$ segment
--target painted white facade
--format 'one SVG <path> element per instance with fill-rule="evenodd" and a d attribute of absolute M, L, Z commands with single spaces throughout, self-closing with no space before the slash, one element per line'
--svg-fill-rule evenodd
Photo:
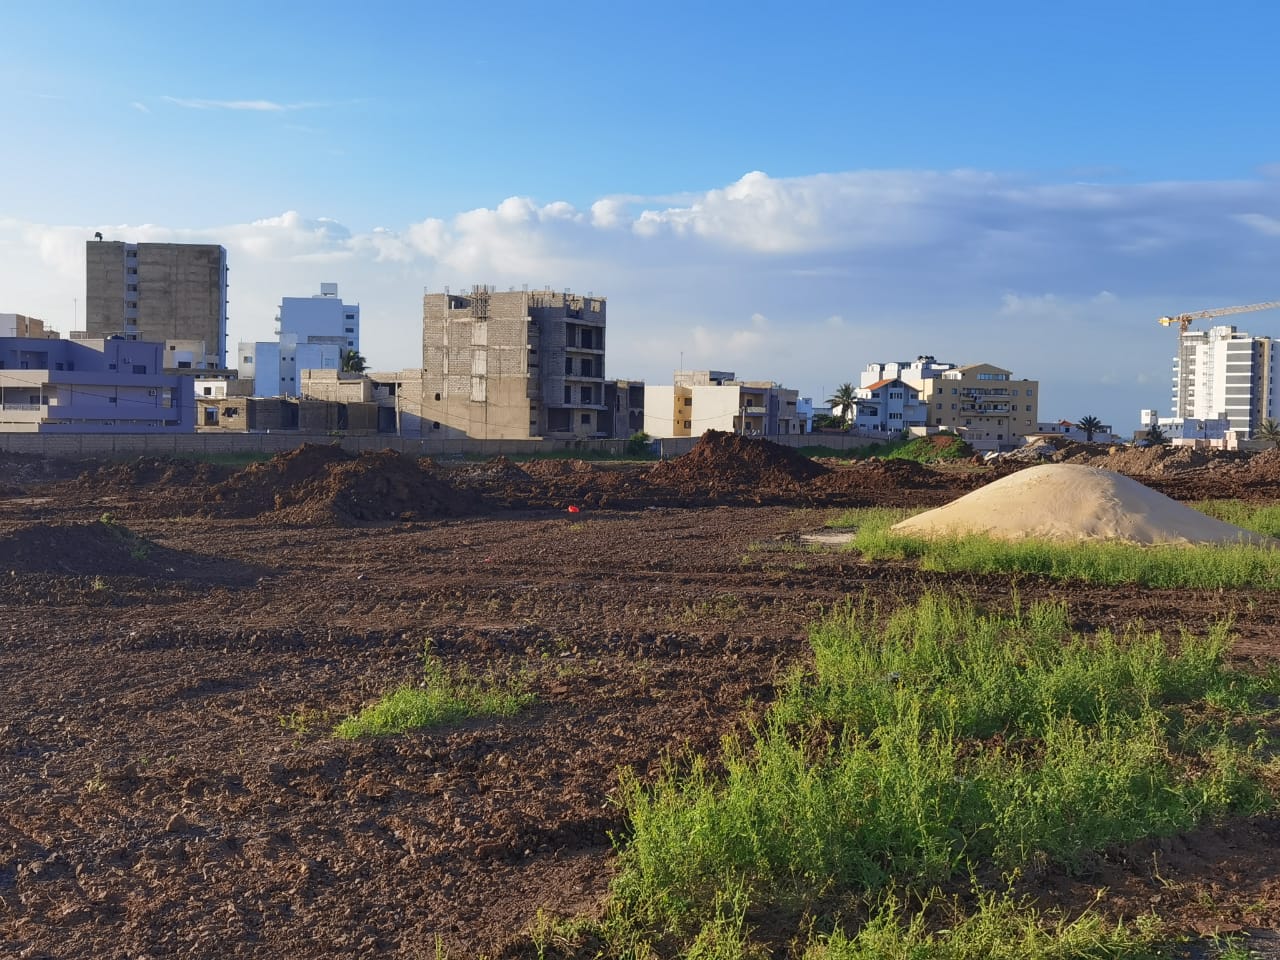
<path fill-rule="evenodd" d="M 0 431 L 54 433 L 194 433 L 194 410 L 192 378 L 164 372 L 165 344 L 116 338 L 67 340 L 28 338 L 0 338 Z"/>
<path fill-rule="evenodd" d="M 915 427 L 924 427 L 927 421 L 927 405 L 922 401 L 920 389 L 897 377 L 873 382 L 856 389 L 853 422 L 855 429 L 861 434 L 893 436 Z"/>
<path fill-rule="evenodd" d="M 1075 422 L 1064 420 L 1052 422 L 1037 422 L 1036 434 L 1061 436 L 1078 442 L 1087 442 L 1086 433 Z M 1111 425 L 1104 425 L 1093 431 L 1093 442 L 1107 444 L 1121 442 L 1122 438 L 1115 434 Z"/>
<path fill-rule="evenodd" d="M 1227 418 L 1232 431 L 1242 439 L 1250 436 L 1263 419 L 1277 417 L 1278 409 L 1274 387 L 1276 353 L 1271 338 L 1252 336 L 1229 325 L 1219 325 L 1206 330 L 1184 331 L 1179 335 L 1178 354 L 1174 359 L 1172 419 L 1209 421 Z"/>
<path fill-rule="evenodd" d="M 345 303 L 339 298 L 337 283 L 321 283 L 321 294 L 305 298 L 285 297 L 281 302 L 276 341 L 240 342 L 238 352 L 238 369 L 241 380 L 254 380 L 254 391 L 257 396 L 299 397 L 302 370 L 341 370 L 343 354 L 347 351 L 359 352 L 359 306 Z"/>
<path fill-rule="evenodd" d="M 644 431 L 654 438 L 700 436 L 709 429 L 753 436 L 771 436 L 803 433 L 801 421 L 797 413 L 798 391 L 787 389 L 771 381 L 738 381 L 730 371 L 677 371 L 670 386 L 645 384 Z"/>
<path fill-rule="evenodd" d="M 912 361 L 898 361 L 868 364 L 860 376 L 859 386 L 864 388 L 883 380 L 900 379 L 913 386 L 918 390 L 923 390 L 924 381 L 940 376 L 947 371 L 956 369 L 956 364 L 936 361 L 933 356 L 923 355 Z"/>
<path fill-rule="evenodd" d="M 1140 412 L 1141 436 L 1153 426 L 1158 426 L 1166 438 L 1176 445 L 1187 445 L 1195 443 L 1207 443 L 1211 446 L 1238 446 L 1238 441 L 1246 438 L 1232 428 L 1227 417 L 1209 418 L 1160 417 L 1155 409 L 1145 409 Z"/>

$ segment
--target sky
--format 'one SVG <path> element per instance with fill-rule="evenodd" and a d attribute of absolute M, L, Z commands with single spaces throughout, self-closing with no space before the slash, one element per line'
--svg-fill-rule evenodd
<path fill-rule="evenodd" d="M 481 285 L 565 289 L 608 297 L 608 376 L 669 384 L 675 368 L 732 370 L 745 379 L 773 379 L 821 402 L 870 363 L 929 356 L 959 364 L 989 362 L 1041 383 L 1040 419 L 1096 417 L 1130 433 L 1142 407 L 1169 412 L 1176 333 L 1155 323 L 1161 315 L 1280 299 L 1280 134 L 1274 48 L 1280 6 L 1262 2 L 1000 2 L 582 3 L 252 3 L 50 3 L 0 5 L 0 310 L 44 318 L 65 334 L 84 325 L 84 245 L 97 230 L 114 240 L 221 243 L 229 250 L 229 357 L 240 340 L 269 340 L 281 297 L 318 294 L 320 282 L 337 282 L 344 300 L 361 304 L 361 348 L 375 370 L 420 367 L 421 294 Z M 1231 318 L 1243 331 L 1280 336 L 1280 310 Z"/>

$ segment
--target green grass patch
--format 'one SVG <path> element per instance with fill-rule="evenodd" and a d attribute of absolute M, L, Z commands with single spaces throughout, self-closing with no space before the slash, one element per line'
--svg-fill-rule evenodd
<path fill-rule="evenodd" d="M 534 700 L 519 680 L 505 681 L 476 677 L 464 668 L 447 669 L 436 656 L 428 654 L 424 657 L 423 679 L 420 683 L 402 686 L 337 724 L 333 732 L 340 738 L 353 739 L 361 736 L 390 734 L 443 725 L 470 718 L 513 715 Z"/>
<path fill-rule="evenodd" d="M 918 562 L 921 569 L 945 573 L 1023 574 L 1109 585 L 1209 589 L 1280 588 L 1280 550 L 1246 544 L 1180 546 L 1145 546 L 1115 542 L 1062 543 L 1037 540 L 1003 542 L 976 534 L 927 540 L 896 534 L 889 528 L 912 512 L 872 508 L 846 512 L 828 523 L 832 527 L 857 530 L 849 546 L 869 560 L 908 560 Z"/>
<path fill-rule="evenodd" d="M 1264 535 L 1280 538 L 1280 505 L 1258 505 L 1235 500 L 1208 500 L 1190 505 L 1209 516 Z"/>
<path fill-rule="evenodd" d="M 819 445 L 811 445 L 798 448 L 798 452 L 810 458 L 820 457 L 859 460 L 875 457 L 890 459 L 911 459 L 920 462 L 929 462 L 939 460 L 962 460 L 972 456 L 974 450 L 957 437 L 948 435 L 879 441 L 848 449 L 838 450 Z"/>
<path fill-rule="evenodd" d="M 1064 606 L 1014 603 L 1009 611 L 987 614 L 961 598 L 933 595 L 905 608 L 881 611 L 871 599 L 845 605 L 812 630 L 813 664 L 788 676 L 777 701 L 747 737 L 725 739 L 720 757 L 673 760 L 654 784 L 624 776 L 619 798 L 629 818 L 608 913 L 591 934 L 601 956 L 765 957 L 786 946 L 795 955 L 817 960 L 871 957 L 1151 957 L 1151 933 L 1136 927 L 1108 928 L 1089 916 L 1071 922 L 1030 912 L 1008 892 L 1012 876 L 1053 865 L 1069 872 L 1112 845 L 1177 833 L 1215 817 L 1266 810 L 1275 801 L 1265 785 L 1274 773 L 1264 725 L 1280 690 L 1280 673 L 1261 677 L 1239 673 L 1226 663 L 1227 626 L 1172 638 L 1139 629 L 1085 637 L 1072 633 Z M 963 902 L 939 900 L 938 888 L 969 883 L 975 892 Z M 973 879 L 1000 877 L 990 889 Z"/>

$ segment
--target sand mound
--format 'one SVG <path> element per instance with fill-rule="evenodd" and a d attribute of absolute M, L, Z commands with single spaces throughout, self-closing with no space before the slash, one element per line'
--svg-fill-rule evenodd
<path fill-rule="evenodd" d="M 1213 519 L 1172 500 L 1123 475 L 1093 467 L 1069 464 L 1049 464 L 1025 469 L 994 482 L 947 505 L 902 521 L 893 527 L 894 532 L 927 538 L 978 533 L 1002 540 L 1041 539 L 1064 541 L 1113 540 L 1145 544 L 1231 543 L 1277 544 L 1274 540 Z"/>

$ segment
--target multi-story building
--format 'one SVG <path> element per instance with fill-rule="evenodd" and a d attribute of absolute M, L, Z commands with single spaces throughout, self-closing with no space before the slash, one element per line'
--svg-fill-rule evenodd
<path fill-rule="evenodd" d="M 922 355 L 911 361 L 896 361 L 868 364 L 861 374 L 859 386 L 864 388 L 885 380 L 900 379 L 922 391 L 924 382 L 956 368 L 956 364 L 936 361 L 935 357 L 928 355 Z"/>
<path fill-rule="evenodd" d="M 1238 449 L 1241 441 L 1250 438 L 1241 432 L 1232 430 L 1230 422 L 1225 415 L 1214 418 L 1159 417 L 1156 409 L 1142 409 L 1139 417 L 1141 426 L 1134 434 L 1134 441 L 1147 441 L 1153 427 L 1158 427 L 1165 439 L 1175 446 L 1197 446 Z"/>
<path fill-rule="evenodd" d="M 922 382 L 921 399 L 928 408 L 927 427 L 955 432 L 977 450 L 1010 449 L 1023 444 L 1027 435 L 1037 432 L 1039 381 L 1013 379 L 1010 371 L 988 364 L 973 364 L 949 369 Z"/>
<path fill-rule="evenodd" d="M 59 334 L 55 331 L 46 327 L 43 321 L 14 313 L 0 314 L 0 338 L 17 337 L 36 339 L 59 339 Z"/>
<path fill-rule="evenodd" d="M 698 437 L 708 430 L 718 430 L 753 436 L 772 436 L 802 433 L 801 421 L 797 411 L 798 391 L 785 388 L 773 381 L 738 381 L 732 371 L 705 370 L 701 371 L 675 371 L 672 385 L 645 385 L 644 431 L 654 438 Z"/>
<path fill-rule="evenodd" d="M 613 438 L 628 438 L 644 430 L 644 403 L 645 385 L 643 381 L 625 380 L 605 381 L 604 388 L 605 410 L 601 412 L 600 422 L 601 432 L 606 436 Z"/>
<path fill-rule="evenodd" d="M 240 379 L 253 379 L 255 392 L 259 396 L 299 397 L 303 370 L 341 370 L 346 352 L 359 352 L 360 305 L 346 304 L 339 298 L 337 283 L 321 283 L 321 293 L 305 298 L 283 297 L 277 318 L 277 341 L 239 342 L 237 362 Z"/>
<path fill-rule="evenodd" d="M 1251 336 L 1229 325 L 1219 325 L 1206 330 L 1185 330 L 1180 335 L 1173 369 L 1173 419 L 1214 420 L 1225 417 L 1230 424 L 1229 429 L 1241 439 L 1249 437 L 1264 419 L 1277 417 L 1278 407 L 1274 386 L 1277 359 L 1271 338 Z"/>
<path fill-rule="evenodd" d="M 93 240 L 86 243 L 86 338 L 116 337 L 165 343 L 165 369 L 225 369 L 227 324 L 227 250 L 216 244 L 135 243 Z"/>
<path fill-rule="evenodd" d="M 604 434 L 600 419 L 605 412 L 605 364 L 606 298 L 547 290 L 496 292 L 492 287 L 476 286 L 468 294 L 425 294 L 423 310 L 423 365 L 420 410 L 423 435 L 503 439 L 594 437 Z"/>
<path fill-rule="evenodd" d="M 921 388 L 905 381 L 900 376 L 873 382 L 855 389 L 853 425 L 863 435 L 895 436 L 916 427 L 926 427 L 929 409 L 921 398 Z"/>
<path fill-rule="evenodd" d="M 195 430 L 192 378 L 164 372 L 165 346 L 161 343 L 117 338 L 68 340 L 28 337 L 0 337 L 0 432 L 123 433 L 186 433 Z"/>

